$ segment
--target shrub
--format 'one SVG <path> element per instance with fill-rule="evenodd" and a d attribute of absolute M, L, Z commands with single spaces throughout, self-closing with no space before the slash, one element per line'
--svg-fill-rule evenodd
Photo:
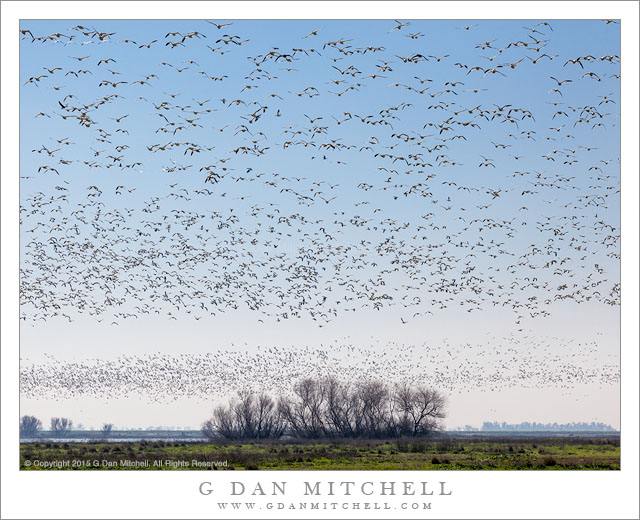
<path fill-rule="evenodd" d="M 423 453 L 427 451 L 427 445 L 424 443 L 413 443 L 412 446 L 412 450 L 410 450 L 414 453 Z"/>
<path fill-rule="evenodd" d="M 408 442 L 404 441 L 398 441 L 397 444 L 397 448 L 398 452 L 403 453 L 409 453 L 410 451 L 410 446 Z"/>

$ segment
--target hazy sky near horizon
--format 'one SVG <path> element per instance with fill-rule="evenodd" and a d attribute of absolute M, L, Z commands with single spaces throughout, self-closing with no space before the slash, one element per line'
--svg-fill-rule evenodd
<path fill-rule="evenodd" d="M 303 375 L 335 374 L 350 378 L 380 378 L 393 385 L 402 377 L 441 388 L 449 397 L 448 425 L 479 424 L 485 420 L 564 422 L 597 420 L 619 427 L 619 232 L 620 228 L 619 25 L 598 20 L 216 21 L 221 29 L 204 20 L 130 21 L 24 21 L 20 52 L 21 339 L 22 380 L 21 411 L 44 419 L 64 414 L 89 427 L 111 421 L 119 426 L 199 426 L 217 400 L 244 384 L 279 389 Z M 159 368 L 163 362 L 181 388 L 173 393 Z"/>

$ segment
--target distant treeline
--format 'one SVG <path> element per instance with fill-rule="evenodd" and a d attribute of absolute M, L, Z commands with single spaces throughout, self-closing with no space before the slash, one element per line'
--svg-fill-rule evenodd
<path fill-rule="evenodd" d="M 391 387 L 377 381 L 370 382 L 344 383 L 333 378 L 319 379 L 307 378 L 294 385 L 293 396 L 280 396 L 276 399 L 264 393 L 258 394 L 248 391 L 241 392 L 226 406 L 219 406 L 214 410 L 212 418 L 203 424 L 202 431 L 209 439 L 275 439 L 285 436 L 304 439 L 337 438 L 389 438 L 426 436 L 441 428 L 440 419 L 445 417 L 445 397 L 437 391 L 423 387 L 412 387 L 407 384 L 399 384 Z"/>
<path fill-rule="evenodd" d="M 517 424 L 509 424 L 505 422 L 500 423 L 496 421 L 492 422 L 485 421 L 481 427 L 481 431 L 592 431 L 613 432 L 617 431 L 609 425 L 601 422 L 576 422 L 561 424 L 556 423 L 558 422 L 550 423 L 524 422 Z"/>

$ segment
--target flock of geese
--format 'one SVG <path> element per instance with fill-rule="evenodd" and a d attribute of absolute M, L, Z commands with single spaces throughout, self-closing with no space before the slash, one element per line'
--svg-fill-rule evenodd
<path fill-rule="evenodd" d="M 22 46 L 47 47 L 47 53 L 23 63 L 23 116 L 40 130 L 22 135 L 20 319 L 26 324 L 57 319 L 73 322 L 82 314 L 113 325 L 147 315 L 164 315 L 170 320 L 201 319 L 242 309 L 253 310 L 256 322 L 310 317 L 319 326 L 365 308 L 399 313 L 398 327 L 453 307 L 469 313 L 495 307 L 513 310 L 516 329 L 523 319 L 549 317 L 555 303 L 619 306 L 619 157 L 611 154 L 610 140 L 618 139 L 620 56 L 608 52 L 565 55 L 554 42 L 563 22 L 511 23 L 491 40 L 474 37 L 483 22 L 456 28 L 444 55 L 429 37 L 429 22 L 390 21 L 386 31 L 331 38 L 331 21 L 295 36 L 299 22 L 289 22 L 289 36 L 244 34 L 242 21 L 223 23 L 204 21 L 180 22 L 190 30 L 160 31 L 149 41 L 136 37 L 135 24 L 145 23 L 150 35 L 160 22 L 122 22 L 115 30 L 79 25 L 47 35 L 21 24 Z M 29 394 L 63 386 L 70 392 L 118 392 L 127 387 L 160 388 L 169 383 L 188 394 L 227 384 L 226 377 L 255 380 L 286 365 L 274 385 L 342 351 L 314 352 L 311 358 L 283 349 L 257 359 L 222 351 L 202 358 L 185 354 L 171 361 L 130 357 L 97 365 L 41 366 L 22 372 L 22 389 Z M 452 372 L 429 373 L 438 387 L 456 386 L 466 371 L 496 387 L 522 380 L 515 365 L 495 375 L 470 358 Z M 364 371 L 407 371 L 412 359 L 392 349 Z M 575 372 L 543 372 L 551 378 L 615 378 L 613 371 Z M 226 366 L 217 382 L 204 377 L 215 366 Z M 180 370 L 204 376 L 188 386 Z M 139 379 L 140 366 L 163 378 Z M 357 347 L 349 347 L 353 360 L 367 358 Z"/>
<path fill-rule="evenodd" d="M 370 348 L 358 346 L 348 337 L 315 347 L 297 345 L 262 347 L 251 353 L 241 347 L 234 346 L 205 354 L 178 353 L 174 354 L 123 355 L 111 360 L 92 358 L 81 361 L 64 361 L 47 354 L 45 363 L 23 360 L 20 382 L 23 397 L 34 399 L 46 397 L 57 400 L 88 397 L 100 400 L 119 399 L 138 394 L 152 404 L 187 398 L 195 400 L 222 398 L 237 390 L 265 392 L 275 395 L 290 395 L 293 382 L 308 377 L 318 378 L 333 377 L 346 381 L 383 381 L 391 385 L 404 382 L 436 388 L 449 395 L 462 394 L 472 391 L 497 392 L 512 389 L 537 389 L 552 388 L 560 393 L 569 392 L 579 385 L 592 391 L 619 384 L 619 367 L 616 353 L 603 356 L 596 340 L 586 341 L 567 340 L 560 337 L 525 334 L 480 338 L 474 343 L 454 344 L 448 340 L 438 343 L 407 344 L 398 342 L 381 342 L 372 337 Z M 379 353 L 374 357 L 370 355 L 372 349 Z"/>

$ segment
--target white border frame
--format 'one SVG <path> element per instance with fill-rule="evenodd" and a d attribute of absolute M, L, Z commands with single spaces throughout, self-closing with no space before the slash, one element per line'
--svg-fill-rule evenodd
<path fill-rule="evenodd" d="M 454 494 L 448 497 L 431 497 L 432 510 L 415 514 L 393 511 L 393 517 L 482 518 L 638 518 L 638 220 L 638 24 L 638 2 L 255 2 L 2 2 L 2 121 L 1 192 L 2 240 L 1 261 L 2 347 L 2 437 L 1 442 L 2 518 L 214 518 L 223 515 L 238 518 L 247 517 L 247 510 L 221 512 L 215 504 L 228 499 L 217 493 L 208 497 L 198 494 L 199 483 L 210 480 L 216 490 L 228 490 L 227 480 L 250 482 L 288 481 L 291 490 L 303 481 L 445 481 Z M 254 18 L 360 19 L 364 13 L 370 19 L 460 18 L 462 12 L 466 19 L 559 19 L 622 19 L 622 205 L 622 418 L 622 470 L 598 472 L 436 472 L 255 472 L 243 475 L 224 472 L 68 472 L 19 472 L 18 442 L 18 320 L 18 132 L 19 123 L 18 30 L 20 18 L 62 19 L 121 18 L 181 18 L 242 19 L 247 12 Z M 297 511 L 259 509 L 253 515 L 262 518 L 321 518 L 347 516 L 355 518 L 389 518 L 389 512 L 375 510 Z M 354 501 L 384 502 L 386 497 L 354 497 Z M 286 501 L 300 499 L 289 492 Z"/>

